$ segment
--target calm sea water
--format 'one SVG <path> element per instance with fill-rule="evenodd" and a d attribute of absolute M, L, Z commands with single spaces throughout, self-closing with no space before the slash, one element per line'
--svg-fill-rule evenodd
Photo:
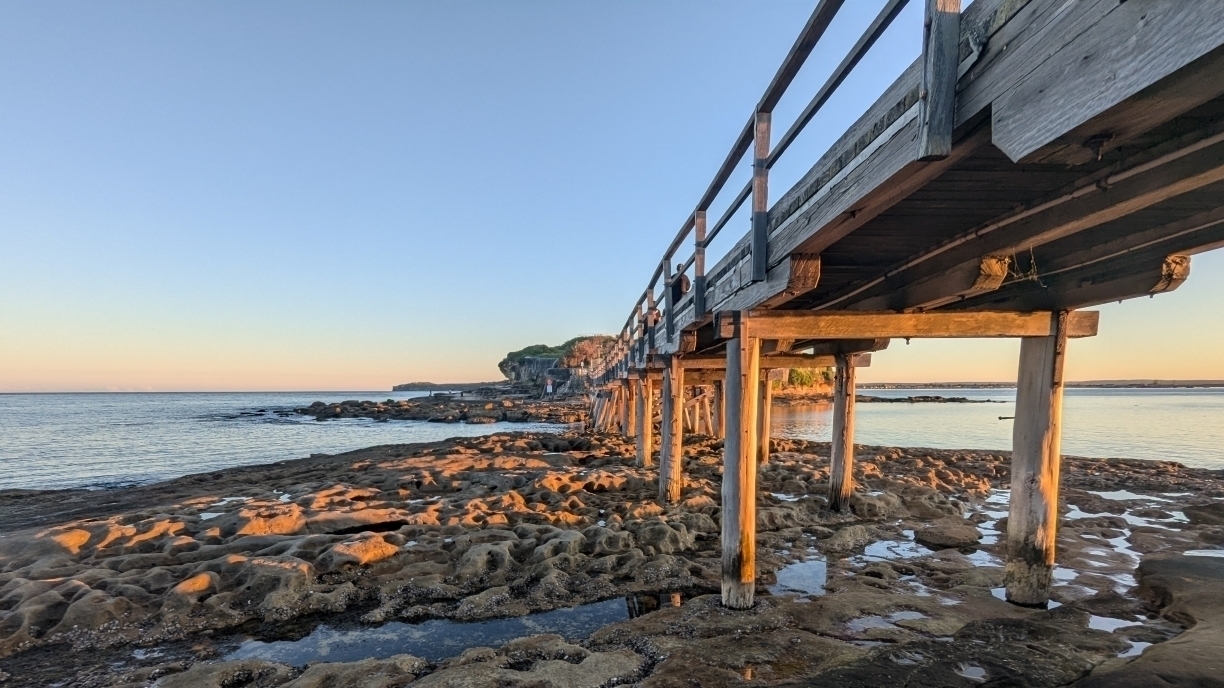
<path fill-rule="evenodd" d="M 0 488 L 37 488 L 98 487 L 139 484 L 223 468 L 306 457 L 313 453 L 335 453 L 381 444 L 435 441 L 458 436 L 486 435 L 509 430 L 557 431 L 560 426 L 528 423 L 499 423 L 484 425 L 448 424 L 408 421 L 378 422 L 366 419 L 343 419 L 320 422 L 309 416 L 276 414 L 317 401 L 337 402 L 349 399 L 378 400 L 410 398 L 424 393 L 374 392 L 280 393 L 240 393 L 0 394 Z"/>
<path fill-rule="evenodd" d="M 1171 460 L 1197 467 L 1224 469 L 1224 389 L 1067 389 L 1064 395 L 1062 450 L 1063 455 Z M 861 394 L 884 397 L 902 397 L 922 395 L 958 396 L 995 403 L 864 403 L 856 405 L 855 442 L 866 444 L 961 449 L 1011 449 L 1012 420 L 999 418 L 1014 415 L 1015 389 L 931 389 L 882 390 L 864 389 Z M 778 407 L 773 410 L 772 427 L 776 436 L 828 441 L 831 432 L 832 406 L 827 404 L 795 407 Z"/>
<path fill-rule="evenodd" d="M 304 457 L 314 453 L 334 453 L 380 444 L 430 441 L 514 430 L 558 431 L 555 425 L 504 423 L 489 425 L 438 424 L 415 421 L 377 422 L 361 419 L 318 422 L 308 416 L 283 416 L 275 413 L 321 400 L 409 398 L 417 393 L 352 392 L 344 393 L 32 394 L 0 395 L 0 488 L 100 487 L 146 483 L 196 472 Z M 1085 456 L 1176 460 L 1197 467 L 1224 468 L 1224 389 L 1154 390 L 1072 389 L 1065 394 L 1063 453 Z M 943 395 L 990 400 L 998 403 L 952 404 L 858 404 L 855 440 L 865 444 L 981 449 L 1010 449 L 1012 422 L 998 417 L 1014 415 L 1014 390 L 862 390 L 876 396 Z M 831 406 L 776 407 L 773 416 L 774 436 L 829 440 Z"/>

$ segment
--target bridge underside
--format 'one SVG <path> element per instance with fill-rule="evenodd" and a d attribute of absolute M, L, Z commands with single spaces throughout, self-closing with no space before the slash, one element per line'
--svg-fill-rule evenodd
<path fill-rule="evenodd" d="M 959 16 L 959 48 L 950 154 L 920 159 L 924 117 L 923 60 L 914 63 L 790 190 L 765 211 L 764 167 L 758 164 L 752 192 L 758 223 L 708 274 L 698 274 L 694 290 L 677 300 L 670 279 L 671 248 L 664 260 L 665 311 L 657 310 L 653 282 L 599 376 L 623 405 L 634 399 L 640 462 L 651 465 L 653 384 L 661 380 L 660 501 L 676 502 L 682 493 L 685 384 L 712 384 L 717 433 L 725 434 L 722 506 L 724 604 L 751 607 L 755 574 L 755 470 L 768 456 L 770 386 L 764 371 L 788 367 L 796 360 L 831 361 L 837 367 L 827 506 L 839 510 L 853 492 L 854 356 L 883 349 L 897 337 L 1020 337 L 1008 530 L 1007 599 L 1043 607 L 1048 599 L 1058 519 L 1062 378 L 1068 339 L 1096 333 L 1096 315 L 1076 309 L 1175 290 L 1188 277 L 1192 255 L 1224 245 L 1224 5 L 1218 0 L 978 0 Z M 704 206 L 697 243 L 692 264 L 704 267 Z M 723 359 L 719 372 L 695 362 Z M 758 137 L 758 162 L 769 155 Z"/>

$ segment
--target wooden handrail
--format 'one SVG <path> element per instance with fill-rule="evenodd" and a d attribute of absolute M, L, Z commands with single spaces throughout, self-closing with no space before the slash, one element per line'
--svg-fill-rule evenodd
<path fill-rule="evenodd" d="M 768 246 L 767 174 L 907 5 L 909 0 L 887 0 L 877 15 L 783 135 L 771 146 L 769 140 L 769 117 L 843 5 L 845 0 L 820 0 L 757 104 L 694 210 L 685 220 L 654 269 L 645 290 L 635 304 L 621 332 L 632 342 L 639 324 L 644 323 L 640 337 L 648 339 L 647 350 L 652 346 L 658 323 L 650 320 L 656 301 L 655 290 L 663 277 L 663 300 L 668 306 L 663 322 L 665 337 L 676 337 L 671 289 L 672 269 L 676 253 L 701 222 L 693 243 L 693 254 L 678 267 L 677 278 L 696 264 L 694 304 L 702 317 L 710 305 L 706 298 L 705 250 L 749 198 L 753 197 L 753 230 L 750 234 L 754 281 L 764 280 L 769 261 L 765 253 Z M 755 146 L 753 177 L 734 198 L 716 222 L 706 230 L 706 214 L 744 157 Z M 927 0 L 927 27 L 924 31 L 924 58 L 929 49 L 932 8 L 938 4 Z M 634 346 L 628 346 L 621 356 L 633 355 Z M 612 361 L 602 366 L 606 372 Z"/>

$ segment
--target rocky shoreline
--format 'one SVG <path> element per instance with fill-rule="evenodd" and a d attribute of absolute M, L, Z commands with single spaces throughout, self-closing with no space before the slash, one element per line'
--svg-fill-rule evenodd
<path fill-rule="evenodd" d="M 1224 617 L 1224 475 L 1168 462 L 1068 458 L 1064 463 L 1059 558 L 1051 610 L 1021 609 L 1001 600 L 1009 458 L 1006 453 L 860 446 L 850 514 L 825 509 L 828 445 L 782 439 L 759 475 L 758 604 L 749 612 L 719 606 L 719 440 L 686 438 L 684 499 L 677 506 L 658 503 L 655 470 L 634 467 L 632 443 L 610 435 L 505 433 L 427 444 L 399 445 L 189 476 L 157 485 L 98 493 L 0 491 L 0 662 L 2 686 L 502 686 L 737 686 L 1220 685 Z"/>
<path fill-rule="evenodd" d="M 369 418 L 377 421 L 410 420 L 445 423 L 489 424 L 499 422 L 522 422 L 568 424 L 585 422 L 587 415 L 586 403 L 577 398 L 550 400 L 533 399 L 526 395 L 500 395 L 493 399 L 479 395 L 434 394 L 429 396 L 398 400 L 389 399 L 384 402 L 351 400 L 328 404 L 318 400 L 309 406 L 293 409 L 294 413 L 313 416 L 319 421 L 348 418 Z"/>

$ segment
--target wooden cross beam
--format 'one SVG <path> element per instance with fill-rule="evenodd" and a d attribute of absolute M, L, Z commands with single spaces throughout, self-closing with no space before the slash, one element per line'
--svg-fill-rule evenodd
<path fill-rule="evenodd" d="M 752 336 L 763 339 L 933 338 L 998 338 L 1050 336 L 1057 328 L 1057 314 L 1045 311 L 1023 313 L 1013 312 L 948 312 L 900 313 L 769 311 L 719 312 L 715 316 L 715 332 L 720 338 L 729 339 L 737 337 L 744 324 L 749 322 Z M 1067 337 L 1087 337 L 1097 335 L 1099 313 L 1095 311 L 1079 311 L 1068 314 Z"/>
<path fill-rule="evenodd" d="M 835 355 L 826 355 L 784 354 L 786 355 L 759 356 L 761 369 L 780 368 L 814 368 L 831 367 L 835 365 Z M 682 367 L 686 370 L 703 370 L 714 369 L 721 370 L 726 368 L 726 355 L 714 356 L 684 357 L 680 359 Z M 869 367 L 871 362 L 871 355 L 867 353 L 853 356 L 856 367 Z"/>
<path fill-rule="evenodd" d="M 833 367 L 836 363 L 836 356 L 823 354 L 816 355 L 798 354 L 786 354 L 782 355 L 759 356 L 761 370 L 777 369 Z M 680 358 L 681 367 L 686 371 L 710 371 L 716 373 L 720 378 L 726 366 L 726 355 L 712 356 L 703 356 Z M 628 376 L 636 380 L 648 375 L 650 379 L 662 379 L 662 368 L 651 368 L 649 369 L 636 369 L 629 371 Z M 872 360 L 871 353 L 849 354 L 852 367 L 870 367 Z"/>

